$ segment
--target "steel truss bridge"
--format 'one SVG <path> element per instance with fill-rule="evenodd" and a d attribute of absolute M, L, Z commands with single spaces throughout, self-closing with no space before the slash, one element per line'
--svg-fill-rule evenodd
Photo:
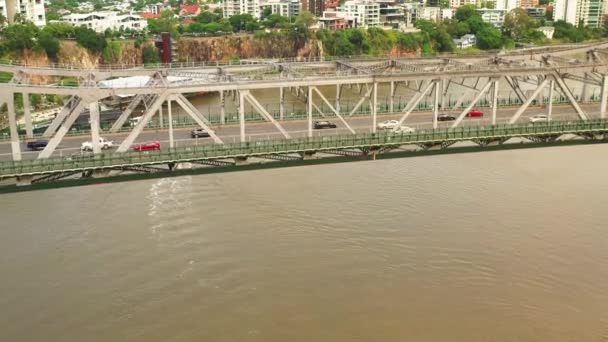
<path fill-rule="evenodd" d="M 105 66 L 95 69 L 83 69 L 70 66 L 35 67 L 12 64 L 0 64 L 0 70 L 14 74 L 11 82 L 0 84 L 0 103 L 7 104 L 10 132 L 11 160 L 0 164 L 0 180 L 14 179 L 23 184 L 55 180 L 75 175 L 88 177 L 116 172 L 146 173 L 174 169 L 191 165 L 217 166 L 238 165 L 249 159 L 257 158 L 286 161 L 311 158 L 314 154 L 360 155 L 385 153 L 409 145 L 422 149 L 446 148 L 457 142 L 470 141 L 480 145 L 501 144 L 515 138 L 538 142 L 553 142 L 566 136 L 587 139 L 605 139 L 607 130 L 605 118 L 608 99 L 608 43 L 595 46 L 578 46 L 542 55 L 512 55 L 413 59 L 365 58 L 301 61 L 267 60 L 250 61 L 246 64 L 161 66 L 157 68 Z M 34 138 L 28 94 L 52 94 L 66 97 L 65 105 L 42 135 L 50 141 L 33 160 L 23 159 L 15 109 L 15 93 L 23 93 L 26 138 Z M 144 108 L 144 114 L 114 151 L 102 153 L 100 143 L 100 117 L 98 101 L 115 96 L 132 96 L 132 100 L 107 133 L 120 131 L 136 108 Z M 408 118 L 423 98 L 431 97 L 433 105 L 429 129 L 409 134 L 376 131 L 378 118 L 378 85 L 389 87 L 389 112 L 399 115 L 399 125 L 409 123 Z M 205 115 L 186 98 L 186 94 L 219 92 L 221 103 L 219 127 L 225 123 L 225 101 L 235 100 L 239 110 L 239 143 L 226 144 Z M 210 132 L 212 144 L 175 148 L 171 105 L 174 101 L 201 127 Z M 91 128 L 93 155 L 58 157 L 55 152 L 77 118 L 87 107 Z M 155 114 L 162 118 L 162 108 L 166 102 L 169 148 L 159 152 L 128 152 Z M 285 95 L 287 91 L 297 94 L 307 104 L 306 138 L 295 137 L 283 124 Z M 246 106 L 258 113 L 283 138 L 253 143 L 248 141 L 245 116 Z M 489 99 L 491 115 L 488 127 L 468 128 L 464 119 L 482 98 Z M 349 135 L 313 137 L 313 116 L 333 117 Z M 497 121 L 500 87 L 511 89 L 522 103 L 502 124 Z M 252 93 L 258 89 L 276 90 L 280 105 L 280 115 L 277 120 Z M 545 105 L 549 122 L 532 126 L 520 120 L 530 105 Z M 368 133 L 357 132 L 349 123 L 351 117 L 366 101 L 370 106 Z M 339 108 L 341 93 L 346 85 L 360 89 L 360 99 L 348 114 Z M 552 120 L 553 102 L 557 96 L 567 99 L 574 117 L 564 121 Z M 393 110 L 393 99 L 400 88 L 414 94 L 405 107 L 396 114 Z M 593 88 L 599 89 L 600 99 L 597 113 L 589 113 L 583 109 Z M 108 84 L 101 81 L 128 76 L 148 76 L 142 84 Z M 439 114 L 447 110 L 456 111 L 456 119 L 447 126 L 438 123 Z M 455 105 L 446 106 L 445 99 L 448 93 L 461 95 Z M 78 85 L 65 86 L 59 81 L 66 77 L 78 78 Z M 572 82 L 582 84 L 582 91 L 576 95 L 569 86 Z M 328 86 L 335 87 L 335 97 L 329 98 L 323 92 Z M 567 58 L 568 53 L 580 53 L 584 58 Z M 325 114 L 319 107 L 320 103 L 330 110 Z M 472 99 L 467 106 L 461 106 L 467 98 Z M 524 86 L 533 89 L 525 92 Z"/>

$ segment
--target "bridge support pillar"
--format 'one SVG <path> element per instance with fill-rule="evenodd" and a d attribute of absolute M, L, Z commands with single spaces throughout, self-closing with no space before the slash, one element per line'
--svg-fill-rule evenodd
<path fill-rule="evenodd" d="M 27 186 L 32 184 L 32 182 L 33 176 L 19 176 L 21 177 L 16 177 L 16 185 L 19 186 Z"/>
<path fill-rule="evenodd" d="M 544 88 L 537 96 L 537 105 L 539 105 L 542 107 L 544 104 L 544 97 L 545 93 Z M 539 76 L 537 76 L 537 85 L 538 83 L 539 87 L 543 80 L 543 77 Z"/>
<path fill-rule="evenodd" d="M 220 112 L 220 124 L 225 124 L 225 100 L 224 91 L 220 91 L 219 93 L 220 97 L 220 105 L 221 103 Z M 281 87 L 281 93 L 282 91 L 283 87 L 282 89 Z"/>
<path fill-rule="evenodd" d="M 440 87 L 443 87 L 443 81 L 436 81 L 434 82 L 435 86 L 434 103 L 433 114 L 433 128 L 437 130 L 438 124 L 438 118 L 440 95 Z"/>
<path fill-rule="evenodd" d="M 243 91 L 239 91 L 239 115 L 240 135 L 240 139 L 241 143 L 245 142 L 246 141 L 245 130 L 245 94 Z"/>
<path fill-rule="evenodd" d="M 99 106 L 97 101 L 89 103 L 89 110 L 91 133 L 91 138 L 93 153 L 97 154 L 101 153 L 100 138 L 100 119 Z"/>
<path fill-rule="evenodd" d="M 234 162 L 235 166 L 239 166 L 248 164 L 248 158 L 246 157 L 236 157 L 238 158 L 234 158 Z"/>
<path fill-rule="evenodd" d="M 584 73 L 585 82 L 583 82 L 580 101 L 582 103 L 588 103 L 589 101 L 589 86 L 587 82 L 586 82 L 588 77 L 588 73 Z"/>
<path fill-rule="evenodd" d="M 602 119 L 606 117 L 606 111 L 608 100 L 608 75 L 603 75 L 602 78 L 601 94 L 600 111 L 600 116 Z"/>
<path fill-rule="evenodd" d="M 284 111 L 285 113 L 284 106 L 284 97 L 285 99 L 284 89 L 285 88 L 281 87 L 279 89 L 279 120 L 284 120 Z"/>
<path fill-rule="evenodd" d="M 27 93 L 23 93 L 22 95 L 23 99 L 23 103 L 24 115 L 25 125 L 26 137 L 31 139 L 32 137 L 33 139 L 33 130 L 31 112 L 30 105 L 30 101 L 29 94 Z"/>
<path fill-rule="evenodd" d="M 312 98 L 312 87 L 308 87 L 307 111 L 308 125 L 308 137 L 312 137 L 313 136 L 312 127 L 313 129 L 312 114 L 313 107 Z"/>
<path fill-rule="evenodd" d="M 338 113 L 340 113 L 340 106 L 341 90 L 341 86 L 342 85 L 338 84 L 336 86 L 336 95 L 335 104 L 335 108 Z"/>
<path fill-rule="evenodd" d="M 4 99 L 7 105 L 8 114 L 9 122 L 9 128 L 11 140 L 11 145 L 12 157 L 12 161 L 21 160 L 21 151 L 19 138 L 18 133 L 16 118 L 14 99 L 14 93 L 10 92 L 11 93 L 6 94 Z"/>
<path fill-rule="evenodd" d="M 162 104 L 159 108 L 158 112 L 159 118 L 159 126 L 160 128 L 164 128 L 163 115 Z"/>
<path fill-rule="evenodd" d="M 174 141 L 173 128 L 172 111 L 172 107 L 171 102 L 172 104 L 172 99 L 169 97 L 167 101 L 167 108 L 168 118 L 167 116 L 168 121 L 169 139 L 169 146 L 170 148 L 174 148 Z"/>
<path fill-rule="evenodd" d="M 395 82 L 391 80 L 390 85 L 389 104 L 389 112 L 392 113 L 394 112 L 394 107 L 395 89 Z"/>
<path fill-rule="evenodd" d="M 552 119 L 552 112 L 553 102 L 554 92 L 555 82 L 552 78 L 550 81 L 549 88 L 549 96 L 547 108 L 547 115 L 548 121 L 551 121 Z"/>
<path fill-rule="evenodd" d="M 372 92 L 373 92 L 371 104 L 372 125 L 372 133 L 375 133 L 377 129 L 377 96 L 378 84 L 379 83 L 375 82 L 373 84 L 373 88 Z"/>
<path fill-rule="evenodd" d="M 495 79 L 493 83 L 492 105 L 492 125 L 496 125 L 496 121 L 498 104 L 498 99 L 499 83 L 499 79 Z"/>

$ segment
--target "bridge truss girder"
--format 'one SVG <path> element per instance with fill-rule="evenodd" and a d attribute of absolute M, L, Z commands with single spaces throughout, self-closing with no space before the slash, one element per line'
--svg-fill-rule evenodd
<path fill-rule="evenodd" d="M 352 116 L 366 100 L 372 103 L 372 132 L 376 128 L 377 100 L 377 88 L 380 83 L 390 83 L 390 109 L 392 113 L 394 97 L 398 88 L 403 87 L 416 92 L 403 111 L 403 115 L 399 123 L 403 123 L 424 97 L 433 92 L 433 126 L 437 128 L 437 116 L 440 108 L 446 109 L 443 101 L 450 87 L 462 87 L 477 94 L 469 109 L 487 93 L 492 102 L 492 123 L 495 124 L 498 79 L 494 80 L 492 71 L 482 75 L 468 64 L 457 61 L 442 61 L 417 63 L 390 60 L 382 62 L 338 63 L 343 68 L 357 71 L 358 76 L 339 78 L 312 79 L 307 83 L 295 78 L 287 79 L 285 84 L 271 83 L 265 88 L 259 88 L 256 82 L 247 83 L 230 81 L 234 76 L 236 81 L 240 75 L 247 75 L 247 72 L 231 74 L 221 68 L 213 74 L 203 74 L 210 77 L 209 83 L 201 83 L 201 89 L 194 89 L 188 82 L 183 89 L 167 82 L 164 71 L 157 71 L 151 79 L 155 81 L 133 91 L 139 93 L 129 107 L 113 125 L 111 131 L 115 131 L 123 125 L 137 103 L 144 101 L 146 124 L 165 101 L 176 101 L 202 127 L 211 132 L 211 126 L 202 114 L 183 97 L 182 92 L 217 91 L 223 95 L 227 90 L 244 94 L 242 98 L 254 108 L 267 121 L 273 123 L 285 138 L 290 138 L 289 133 L 264 108 L 252 95 L 250 90 L 289 87 L 295 82 L 297 89 L 308 88 L 307 96 L 309 119 L 314 108 L 324 115 L 312 98 L 314 92 L 351 132 L 355 131 L 348 123 L 340 111 L 339 102 L 341 87 L 350 84 L 360 87 L 362 95 L 348 116 Z M 604 119 L 608 102 L 608 78 L 599 72 L 603 65 L 586 68 L 585 64 L 563 65 L 559 63 L 540 71 L 522 69 L 512 66 L 504 70 L 504 78 L 523 101 L 509 122 L 516 122 L 533 100 L 541 94 L 550 83 L 558 86 L 550 89 L 550 99 L 554 91 L 558 91 L 565 96 L 581 120 L 588 120 L 588 115 L 584 112 L 564 80 L 571 79 L 601 88 L 600 114 Z M 49 157 L 81 111 L 88 106 L 92 125 L 91 134 L 94 152 L 98 154 L 99 120 L 96 101 L 111 95 L 124 94 L 126 90 L 100 88 L 96 82 L 97 72 L 84 74 L 80 87 L 74 88 L 71 96 L 62 110 L 43 135 L 52 138 L 48 146 L 40 153 L 39 158 Z M 37 89 L 35 85 L 28 84 L 31 74 L 25 71 L 16 74 L 14 78 L 15 88 L 3 96 L 4 100 L 16 92 L 35 93 L 64 94 L 62 87 L 49 87 Z M 9 120 L 14 159 L 18 160 L 20 156 L 19 138 L 15 127 L 14 100 L 9 106 Z M 116 152 L 125 152 L 146 125 L 139 122 Z M 337 93 L 335 106 L 317 87 L 325 85 L 336 85 Z M 523 82 L 539 85 L 528 99 L 520 86 Z M 263 75 L 264 70 L 274 67 L 266 65 L 252 70 L 252 75 Z M 466 111 L 460 112 L 453 128 L 461 123 Z M 488 65 L 489 70 L 501 72 L 500 67 Z M 245 142 L 244 129 L 245 123 L 243 118 L 241 139 Z M 296 65 L 286 64 L 290 70 L 299 70 Z M 284 114 L 284 103 L 281 95 L 281 114 Z M 223 143 L 219 137 L 213 136 L 215 143 Z M 308 64 L 305 70 L 312 70 L 315 64 Z M 407 73 L 399 74 L 400 70 L 412 71 L 412 75 Z M 435 72 L 434 78 L 423 73 Z M 305 75 L 297 71 L 290 76 Z M 549 101 L 549 116 L 553 104 Z M 165 100 L 158 102 L 164 93 Z M 415 73 L 425 74 L 418 78 Z M 388 70 L 398 72 L 386 74 Z M 469 84 L 468 80 L 473 80 L 474 85 Z M 490 81 L 484 84 L 486 77 Z M 26 130 L 28 125 L 26 112 Z M 468 70 L 473 70 L 469 75 Z"/>

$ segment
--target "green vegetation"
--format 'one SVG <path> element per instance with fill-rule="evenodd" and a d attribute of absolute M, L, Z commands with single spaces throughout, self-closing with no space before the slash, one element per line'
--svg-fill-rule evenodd
<path fill-rule="evenodd" d="M 401 48 L 408 51 L 416 51 L 421 47 L 424 42 L 424 36 L 419 34 L 406 34 L 393 30 L 385 30 L 377 28 L 370 28 L 366 30 L 362 29 L 350 29 L 335 31 L 319 30 L 316 35 L 317 39 L 323 42 L 324 49 L 328 55 L 342 56 L 366 54 L 373 55 L 382 55 L 386 54 L 393 48 Z"/>
<path fill-rule="evenodd" d="M 161 59 L 158 51 L 155 47 L 151 46 L 145 46 L 143 49 L 143 63 L 146 64 L 156 64 L 161 62 Z"/>

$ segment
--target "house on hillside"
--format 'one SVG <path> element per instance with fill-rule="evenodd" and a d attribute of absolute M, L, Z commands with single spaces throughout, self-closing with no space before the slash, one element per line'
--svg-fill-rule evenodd
<path fill-rule="evenodd" d="M 201 7 L 198 5 L 182 5 L 179 14 L 179 16 L 195 16 L 199 15 L 201 11 Z"/>

